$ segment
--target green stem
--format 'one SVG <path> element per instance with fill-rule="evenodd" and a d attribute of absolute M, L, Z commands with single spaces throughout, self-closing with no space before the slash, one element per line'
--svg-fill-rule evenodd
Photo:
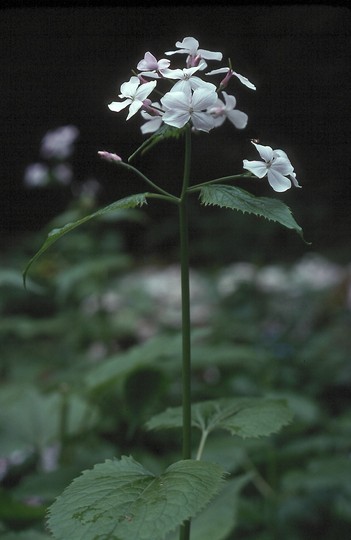
<path fill-rule="evenodd" d="M 191 186 L 188 190 L 189 193 L 192 192 L 200 190 L 202 187 L 216 183 L 229 181 L 232 180 L 242 179 L 253 178 L 258 178 L 249 173 L 241 173 L 243 174 L 232 175 L 214 179 L 209 181 Z"/>
<path fill-rule="evenodd" d="M 203 430 L 202 433 L 201 438 L 198 449 L 196 457 L 196 460 L 201 460 L 202 455 L 207 438 L 209 434 L 209 431 L 205 430 Z"/>
<path fill-rule="evenodd" d="M 190 302 L 189 267 L 188 217 L 187 205 L 188 199 L 188 190 L 190 174 L 191 158 L 191 132 L 189 126 L 185 134 L 185 154 L 183 183 L 179 206 L 180 246 L 181 272 L 182 317 L 182 387 L 183 395 L 182 399 L 183 415 L 183 420 L 182 433 L 183 437 L 182 446 L 182 459 L 191 459 L 191 335 Z M 190 519 L 180 527 L 180 540 L 189 540 L 190 536 Z"/>
<path fill-rule="evenodd" d="M 133 166 L 122 161 L 122 162 L 117 163 L 119 167 L 123 167 L 126 169 L 135 173 L 140 177 L 148 184 L 152 187 L 158 192 L 164 195 L 169 199 L 175 199 L 175 202 L 177 202 L 178 198 L 171 194 L 166 191 L 153 182 L 146 176 L 143 173 Z"/>

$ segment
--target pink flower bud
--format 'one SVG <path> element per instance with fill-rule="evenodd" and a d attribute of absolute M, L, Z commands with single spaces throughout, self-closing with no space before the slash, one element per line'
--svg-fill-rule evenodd
<path fill-rule="evenodd" d="M 105 151 L 98 151 L 98 155 L 103 159 L 110 162 L 117 162 L 117 163 L 122 161 L 122 158 L 116 154 Z"/>

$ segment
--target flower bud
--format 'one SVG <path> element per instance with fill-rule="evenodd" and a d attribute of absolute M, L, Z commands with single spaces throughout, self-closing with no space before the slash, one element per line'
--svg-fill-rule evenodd
<path fill-rule="evenodd" d="M 98 155 L 103 159 L 110 162 L 117 162 L 117 163 L 122 161 L 122 158 L 116 154 L 105 151 L 98 151 Z"/>

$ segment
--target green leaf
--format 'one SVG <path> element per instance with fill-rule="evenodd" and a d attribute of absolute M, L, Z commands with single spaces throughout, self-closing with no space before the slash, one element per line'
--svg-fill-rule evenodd
<path fill-rule="evenodd" d="M 15 499 L 7 492 L 0 490 L 0 521 L 10 527 L 16 524 L 18 528 L 19 525 L 23 526 L 31 526 L 35 523 L 43 520 L 46 512 L 46 507 L 42 505 L 29 505 Z"/>
<path fill-rule="evenodd" d="M 286 405 L 284 400 L 278 400 L 259 398 L 247 398 L 227 399 L 222 399 L 197 403 L 192 405 L 192 425 L 203 431 L 211 432 L 215 429 L 221 429 L 229 431 L 233 435 L 237 435 L 243 438 L 266 436 L 278 431 L 281 427 L 288 424 L 292 419 L 292 414 Z M 165 411 L 151 418 L 146 425 L 147 429 L 152 430 L 168 428 L 178 428 L 182 426 L 182 407 L 169 408 Z"/>
<path fill-rule="evenodd" d="M 69 394 L 64 397 L 61 393 L 55 392 L 44 394 L 40 393 L 35 387 L 17 385 L 15 386 L 8 386 L 0 391 L 0 428 L 1 432 L 0 447 L 0 454 L 6 455 L 17 449 L 32 448 L 41 449 L 59 440 L 60 430 L 60 424 L 63 412 L 64 400 L 66 400 L 67 413 L 66 426 L 66 436 L 74 435 L 96 424 L 98 417 L 97 410 L 76 394 Z"/>
<path fill-rule="evenodd" d="M 94 390 L 106 385 L 115 385 L 117 380 L 122 380 L 133 371 L 162 361 L 163 363 L 168 359 L 174 356 L 178 358 L 181 345 L 181 336 L 177 334 L 174 336 L 162 335 L 151 338 L 143 343 L 132 347 L 125 352 L 119 353 L 107 359 L 91 369 L 87 374 L 85 378 L 85 382 L 89 390 Z"/>
<path fill-rule="evenodd" d="M 142 155 L 152 148 L 155 145 L 159 142 L 169 138 L 173 138 L 177 139 L 183 134 L 185 130 L 188 126 L 182 128 L 178 128 L 163 124 L 157 131 L 141 144 L 133 154 L 127 159 L 129 163 L 135 156 L 141 152 Z"/>
<path fill-rule="evenodd" d="M 161 540 L 185 520 L 192 517 L 205 507 L 223 485 L 223 471 L 216 464 L 190 460 L 185 460 L 174 463 L 160 476 L 153 475 L 131 457 L 124 456 L 119 460 L 108 460 L 85 472 L 71 483 L 50 508 L 48 524 L 56 540 L 66 540 L 70 538 L 81 540 L 107 539 L 112 540 Z"/>
<path fill-rule="evenodd" d="M 34 530 L 24 530 L 26 531 L 16 532 L 10 532 L 2 533 L 1 536 L 1 540 L 48 540 L 52 539 L 52 537 L 38 531 Z"/>
<path fill-rule="evenodd" d="M 238 497 L 240 491 L 250 480 L 252 476 L 251 473 L 248 473 L 233 479 L 226 482 L 223 489 L 213 500 L 207 509 L 192 520 L 191 527 L 191 540 L 223 540 L 227 539 L 229 534 L 235 528 L 237 521 Z M 179 535 L 173 534 L 166 538 L 169 540 L 177 540 Z"/>
<path fill-rule="evenodd" d="M 148 194 L 146 193 L 133 195 L 114 202 L 107 206 L 74 222 L 66 224 L 66 225 L 60 228 L 53 229 L 48 235 L 47 239 L 39 250 L 29 262 L 26 267 L 23 273 L 23 278 L 24 286 L 26 283 L 26 277 L 30 267 L 50 246 L 63 236 L 84 223 L 93 219 L 116 211 L 120 209 L 133 208 L 140 206 L 147 203 L 146 198 Z"/>
<path fill-rule="evenodd" d="M 203 205 L 213 205 L 232 209 L 256 215 L 277 222 L 286 227 L 295 230 L 303 239 L 303 233 L 302 228 L 298 225 L 293 217 L 290 209 L 282 201 L 265 197 L 257 197 L 240 188 L 227 185 L 207 185 L 202 187 L 200 193 L 200 200 Z"/>

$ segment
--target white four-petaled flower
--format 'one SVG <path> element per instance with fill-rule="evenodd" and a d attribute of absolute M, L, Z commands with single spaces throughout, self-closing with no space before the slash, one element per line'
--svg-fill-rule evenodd
<path fill-rule="evenodd" d="M 213 107 L 217 99 L 217 92 L 199 87 L 192 92 L 190 88 L 186 88 L 182 91 L 171 91 L 164 95 L 161 102 L 166 112 L 163 114 L 163 122 L 169 125 L 179 128 L 183 127 L 190 119 L 195 129 L 207 132 L 214 127 L 214 118 L 206 111 L 211 107 Z"/>
<path fill-rule="evenodd" d="M 114 112 L 119 112 L 123 109 L 129 106 L 129 112 L 127 118 L 127 120 L 137 112 L 142 106 L 144 101 L 156 86 L 156 81 L 152 81 L 144 84 L 143 85 L 137 76 L 132 76 L 129 81 L 122 84 L 120 88 L 121 93 L 119 95 L 120 98 L 125 98 L 125 100 L 121 102 L 113 102 L 108 105 L 109 109 Z"/>
<path fill-rule="evenodd" d="M 252 142 L 263 160 L 264 161 L 253 161 L 243 160 L 243 168 L 250 171 L 259 178 L 263 178 L 266 174 L 269 183 L 274 190 L 278 192 L 283 192 L 290 188 L 292 183 L 293 183 L 295 187 L 301 187 L 298 183 L 294 169 L 288 157 L 284 151 L 279 149 L 274 150 L 269 146 L 265 146 Z"/>

